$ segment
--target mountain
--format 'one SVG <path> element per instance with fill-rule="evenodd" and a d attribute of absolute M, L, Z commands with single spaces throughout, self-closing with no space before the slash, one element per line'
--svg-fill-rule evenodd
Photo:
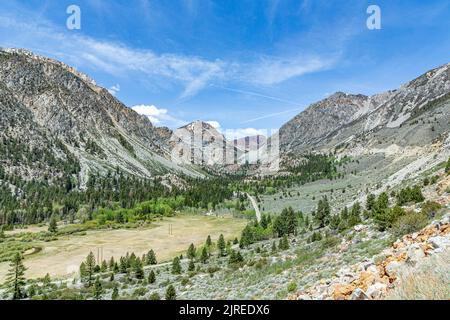
<path fill-rule="evenodd" d="M 87 76 L 60 62 L 39 56 L 25 50 L 11 49 L 1 49 L 0 54 L 0 106 L 1 114 L 0 121 L 3 144 L 14 139 L 12 143 L 18 145 L 17 150 L 27 149 L 27 155 L 42 151 L 46 157 L 37 156 L 32 163 L 23 155 L 13 155 L 10 147 L 5 147 L 2 156 L 2 163 L 6 171 L 18 170 L 19 174 L 26 179 L 61 174 L 49 167 L 53 162 L 74 162 L 72 172 L 76 172 L 81 186 L 86 183 L 89 172 L 104 172 L 118 168 L 130 174 L 142 177 L 148 177 L 169 172 L 180 172 L 193 176 L 202 175 L 193 168 L 178 166 L 170 161 L 168 143 L 171 132 L 162 128 L 155 128 L 147 117 L 140 115 L 120 102 L 105 89 L 100 87 Z M 11 157 L 16 158 L 12 163 Z"/>
<path fill-rule="evenodd" d="M 411 145 L 417 143 L 429 143 L 440 134 L 447 132 L 446 125 L 442 120 L 442 116 L 438 116 L 439 112 L 444 112 L 444 117 L 449 113 L 445 111 L 437 111 L 442 104 L 448 102 L 450 97 L 450 63 L 430 71 L 397 89 L 372 96 L 346 94 L 339 92 L 311 106 L 284 125 L 280 130 L 280 142 L 283 152 L 300 152 L 317 148 L 332 151 L 336 147 L 340 147 L 344 144 L 350 145 L 358 140 L 367 142 L 378 133 L 391 134 L 406 124 L 410 124 L 412 129 L 415 121 L 425 114 L 429 116 L 425 121 L 426 123 L 430 117 L 430 129 L 435 123 L 434 130 L 435 134 L 426 134 L 430 139 L 423 140 L 423 131 L 429 128 L 425 126 L 409 131 L 410 136 L 398 142 L 404 145 Z M 392 136 L 393 140 L 399 140 Z"/>

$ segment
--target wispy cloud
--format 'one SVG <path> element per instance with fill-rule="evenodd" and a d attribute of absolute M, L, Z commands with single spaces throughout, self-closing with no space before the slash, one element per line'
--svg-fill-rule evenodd
<path fill-rule="evenodd" d="M 2 28 L 0 39 L 2 45 L 28 48 L 39 53 L 48 53 L 69 63 L 77 66 L 100 70 L 116 77 L 125 77 L 134 72 L 156 80 L 155 83 L 161 82 L 161 78 L 170 83 L 183 86 L 178 98 L 184 99 L 195 95 L 209 85 L 217 83 L 237 83 L 242 82 L 249 85 L 266 86 L 275 85 L 293 78 L 309 73 L 324 70 L 331 67 L 335 60 L 318 56 L 269 57 L 265 56 L 256 58 L 254 62 L 247 63 L 240 61 L 211 60 L 200 57 L 169 53 L 159 54 L 152 51 L 132 48 L 121 43 L 94 39 L 77 33 L 69 33 L 65 30 L 56 27 L 46 20 L 22 19 L 17 17 L 0 15 L 0 24 Z"/>
<path fill-rule="evenodd" d="M 97 40 L 89 37 L 74 33 L 70 34 L 62 31 L 45 21 L 33 22 L 29 20 L 23 21 L 0 15 L 0 24 L 2 28 L 0 39 L 2 45 L 26 48 L 33 50 L 39 53 L 50 52 L 58 58 L 64 59 L 66 62 L 98 69 L 115 76 L 127 76 L 131 72 L 138 72 L 150 77 L 161 77 L 168 81 L 181 84 L 184 88 L 180 96 L 184 98 L 194 95 L 214 80 L 222 78 L 224 74 L 224 63 L 218 60 L 212 61 L 196 57 L 174 54 L 158 54 L 148 50 L 141 50 L 127 47 L 123 44 Z"/>
<path fill-rule="evenodd" d="M 292 57 L 263 57 L 248 67 L 248 71 L 243 74 L 244 81 L 260 85 L 270 86 L 278 84 L 293 78 L 301 76 L 310 73 L 322 71 L 326 70 L 334 66 L 338 59 L 338 57 L 306 56 L 296 56 Z"/>
<path fill-rule="evenodd" d="M 240 123 L 242 124 L 259 121 L 260 120 L 271 118 L 286 114 L 292 113 L 294 112 L 298 112 L 303 110 L 303 108 L 294 108 L 296 109 L 285 110 L 280 112 L 272 113 L 261 116 L 254 118 L 244 121 Z"/>
<path fill-rule="evenodd" d="M 108 89 L 107 89 L 109 93 L 113 95 L 114 97 L 119 91 L 120 93 L 120 86 L 121 85 L 117 84 L 112 86 Z"/>
<path fill-rule="evenodd" d="M 167 126 L 172 128 L 176 128 L 185 125 L 187 122 L 170 115 L 168 109 L 163 108 L 159 108 L 153 105 L 137 105 L 132 107 L 133 110 L 142 115 L 147 116 L 152 123 L 157 126 Z"/>

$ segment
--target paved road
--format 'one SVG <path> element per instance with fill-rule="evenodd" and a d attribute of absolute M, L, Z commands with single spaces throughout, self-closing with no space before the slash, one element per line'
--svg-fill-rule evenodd
<path fill-rule="evenodd" d="M 250 194 L 246 193 L 254 208 L 256 214 L 256 218 L 259 223 L 261 220 L 261 214 L 258 205 L 256 201 Z"/>

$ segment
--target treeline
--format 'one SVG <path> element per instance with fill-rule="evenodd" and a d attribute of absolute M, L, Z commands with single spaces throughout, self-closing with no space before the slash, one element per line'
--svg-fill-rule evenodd
<path fill-rule="evenodd" d="M 316 154 L 305 154 L 299 164 L 293 165 L 286 165 L 286 171 L 290 174 L 254 178 L 250 181 L 237 180 L 232 187 L 233 190 L 238 191 L 243 191 L 252 193 L 256 195 L 263 194 L 274 194 L 280 189 L 286 189 L 295 186 L 301 185 L 323 179 L 327 179 L 331 180 L 341 178 L 345 175 L 338 171 L 338 167 L 346 163 L 348 160 L 347 158 L 341 161 L 330 155 Z"/>
<path fill-rule="evenodd" d="M 91 174 L 88 179 L 86 190 L 80 190 L 76 179 L 70 175 L 52 184 L 46 181 L 25 181 L 17 175 L 7 175 L 1 170 L 0 174 L 3 178 L 0 182 L 0 225 L 33 224 L 47 221 L 54 215 L 72 222 L 81 211 L 87 220 L 96 218 L 113 221 L 127 221 L 135 219 L 145 220 L 145 216 L 152 214 L 161 215 L 170 215 L 183 207 L 213 209 L 225 200 L 232 198 L 233 193 L 228 186 L 231 181 L 231 177 L 214 177 L 206 179 L 194 179 L 186 177 L 182 177 L 186 182 L 186 188 L 182 190 L 174 186 L 170 189 L 162 184 L 161 178 L 147 179 L 141 179 L 124 173 L 117 168 L 115 172 L 110 171 L 104 176 L 97 174 Z"/>

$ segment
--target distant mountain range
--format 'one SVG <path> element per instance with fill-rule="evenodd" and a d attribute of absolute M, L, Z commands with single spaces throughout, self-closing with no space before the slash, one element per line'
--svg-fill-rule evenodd
<path fill-rule="evenodd" d="M 207 150 L 212 158 L 222 157 L 227 146 L 231 146 L 234 159 L 241 159 L 272 143 L 272 139 L 261 136 L 249 137 L 227 141 L 223 135 L 210 125 L 201 121 L 196 121 L 173 132 L 167 128 L 157 128 L 145 117 L 128 108 L 105 89 L 100 87 L 87 76 L 60 62 L 39 56 L 25 50 L 1 49 L 0 57 L 0 141 L 4 146 L 0 151 L 0 162 L 6 172 L 14 172 L 26 179 L 51 179 L 67 174 L 68 167 L 80 166 L 76 174 L 80 186 L 84 185 L 90 172 L 104 173 L 118 168 L 130 174 L 143 178 L 172 173 L 181 173 L 191 176 L 204 176 L 203 165 L 214 167 L 213 163 L 194 158 Z M 316 152 L 361 155 L 375 153 L 382 149 L 386 153 L 404 153 L 406 148 L 439 145 L 438 149 L 448 147 L 450 122 L 450 63 L 430 71 L 395 90 L 371 96 L 355 95 L 338 92 L 319 102 L 315 103 L 281 127 L 279 134 L 282 158 L 289 163 L 289 159 L 306 152 Z M 202 137 L 197 141 L 192 141 L 193 133 L 199 129 Z M 183 162 L 173 161 L 177 158 L 189 157 L 191 161 Z M 194 155 L 188 153 L 189 149 L 199 151 Z"/>

